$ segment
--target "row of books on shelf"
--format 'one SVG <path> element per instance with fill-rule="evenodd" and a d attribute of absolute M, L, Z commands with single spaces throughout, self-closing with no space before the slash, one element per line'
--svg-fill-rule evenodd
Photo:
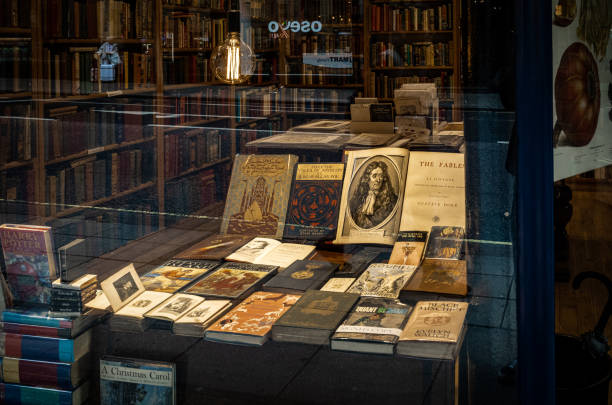
<path fill-rule="evenodd" d="M 198 173 L 184 177 L 169 181 L 166 185 L 166 212 L 173 214 L 190 214 L 199 211 L 216 203 L 218 195 L 223 195 L 223 190 L 218 191 L 216 187 L 223 188 L 223 184 L 216 179 L 218 172 L 212 169 L 208 169 Z M 171 223 L 172 219 L 168 219 L 166 223 Z"/>
<path fill-rule="evenodd" d="M 209 65 L 209 60 L 201 54 L 195 55 L 186 55 L 178 54 L 176 55 L 164 55 L 163 62 L 163 66 L 164 84 L 168 85 L 190 83 L 202 83 L 212 81 L 212 74 Z"/>
<path fill-rule="evenodd" d="M 67 50 L 57 50 L 48 48 L 44 50 L 43 77 L 43 91 L 46 97 L 57 97 L 75 95 L 84 95 L 104 92 L 151 87 L 154 75 L 152 58 L 147 54 L 141 51 L 136 52 L 123 50 L 118 53 L 122 63 L 114 64 L 110 67 L 114 72 L 112 80 L 100 81 L 100 65 L 98 60 L 94 57 L 98 47 L 72 47 Z"/>
<path fill-rule="evenodd" d="M 207 14 L 190 11 L 173 11 L 164 15 L 162 23 L 163 41 L 163 47 L 168 48 L 211 48 L 219 45 L 225 38 L 227 34 L 228 24 L 227 18 L 212 18 Z"/>
<path fill-rule="evenodd" d="M 252 0 L 249 2 L 245 2 L 241 3 L 241 9 L 240 9 L 242 21 L 249 21 L 250 18 L 260 19 L 264 19 L 269 18 L 276 15 L 279 11 L 275 7 L 274 3 L 262 0 Z"/>
<path fill-rule="evenodd" d="M 284 88 L 283 93 L 284 107 L 287 112 L 317 112 L 328 113 L 333 112 L 344 113 L 348 113 L 349 107 L 351 100 L 358 91 L 355 89 L 318 89 L 296 88 Z"/>
<path fill-rule="evenodd" d="M 269 83 L 272 81 L 276 81 L 278 77 L 278 60 L 275 58 L 267 58 L 260 56 L 256 58 L 253 73 L 249 80 L 249 84 L 258 85 Z"/>
<path fill-rule="evenodd" d="M 289 85 L 337 85 L 341 87 L 346 84 L 352 85 L 360 83 L 362 75 L 362 68 L 363 64 L 361 60 L 352 60 L 349 66 L 345 68 L 325 67 L 306 64 L 299 62 L 289 63 L 285 66 L 288 73 L 288 79 L 287 81 Z"/>
<path fill-rule="evenodd" d="M 26 2 L 22 2 L 17 0 L 0 0 L 0 9 L 5 11 L 0 16 L 0 27 L 28 28 L 31 26 L 30 21 L 31 15 L 30 4 Z"/>
<path fill-rule="evenodd" d="M 302 57 L 304 53 L 325 54 L 325 53 L 332 54 L 344 53 L 353 54 L 360 54 L 363 47 L 363 36 L 358 32 L 343 31 L 339 29 L 328 33 L 307 36 L 296 33 L 291 33 L 288 40 L 284 41 L 285 55 L 298 57 Z"/>
<path fill-rule="evenodd" d="M 27 46 L 0 46 L 0 93 L 27 92 L 31 91 L 32 85 L 32 71 L 31 66 L 32 62 L 31 47 Z"/>
<path fill-rule="evenodd" d="M 47 215 L 53 216 L 67 205 L 80 204 L 93 201 L 135 188 L 151 180 L 155 164 L 152 151 L 149 147 L 144 149 L 134 149 L 111 153 L 106 156 L 96 155 L 71 162 L 69 166 L 52 172 L 46 178 L 46 199 L 49 203 Z"/>
<path fill-rule="evenodd" d="M 324 24 L 357 24 L 363 22 L 362 1 L 354 1 L 348 2 L 340 0 L 314 0 L 306 5 L 299 2 L 289 2 L 281 6 L 279 10 L 279 15 L 284 16 L 291 16 L 296 20 L 301 21 L 305 20 L 310 21 L 319 21 Z"/>
<path fill-rule="evenodd" d="M 278 41 L 270 36 L 270 32 L 267 26 L 254 26 L 243 23 L 241 27 L 241 38 L 245 43 L 249 44 L 252 49 L 256 51 L 263 49 L 273 49 L 277 47 Z"/>
<path fill-rule="evenodd" d="M 10 162 L 31 160 L 35 153 L 35 141 L 33 137 L 32 122 L 29 118 L 32 112 L 32 105 L 29 103 L 19 103 L 6 106 L 1 110 L 0 125 L 0 166 Z"/>
<path fill-rule="evenodd" d="M 240 130 L 237 134 L 237 151 L 242 154 L 250 152 L 247 146 L 249 142 L 268 137 L 281 132 L 282 130 L 282 119 L 279 115 L 268 119 L 252 122 L 240 128 Z"/>
<path fill-rule="evenodd" d="M 381 67 L 425 66 L 448 66 L 452 65 L 452 55 L 451 51 L 453 48 L 451 42 L 435 42 L 426 41 L 422 42 L 406 43 L 382 42 L 375 42 L 371 44 L 371 64 L 372 68 Z"/>
<path fill-rule="evenodd" d="M 254 118 L 267 116 L 280 110 L 280 106 L 281 98 L 280 93 L 275 86 L 260 87 L 238 90 L 235 100 L 235 116 L 237 122 L 246 121 Z"/>
<path fill-rule="evenodd" d="M 200 88 L 201 90 L 188 93 L 180 93 L 176 95 L 171 94 L 165 97 L 163 101 L 163 114 L 157 117 L 163 120 L 163 124 L 172 125 L 187 124 L 199 121 L 227 117 L 231 114 L 231 100 L 230 102 L 231 89 L 226 86 L 206 86 Z"/>
<path fill-rule="evenodd" d="M 126 0 L 51 0 L 42 2 L 43 34 L 45 38 L 81 38 L 92 39 L 96 38 L 107 39 L 134 39 L 147 38 L 151 40 L 153 36 L 155 2 L 151 0 L 145 0 L 134 2 Z"/>
<path fill-rule="evenodd" d="M 202 8 L 209 8 L 217 10 L 222 10 L 226 9 L 226 0 L 164 0 L 163 4 L 170 6 L 182 6 Z"/>
<path fill-rule="evenodd" d="M 451 3 L 438 5 L 434 7 L 411 6 L 407 7 L 400 7 L 388 4 L 378 5 L 372 5 L 370 11 L 372 31 L 429 31 L 452 30 L 452 12 Z"/>
<path fill-rule="evenodd" d="M 433 76 L 428 75 L 394 76 L 373 72 L 370 73 L 370 86 L 371 94 L 375 94 L 381 98 L 392 98 L 394 95 L 394 90 L 399 88 L 403 85 L 409 83 L 434 83 L 438 91 L 438 96 L 442 98 L 452 98 L 451 92 L 454 86 L 453 75 L 443 71 Z"/>
<path fill-rule="evenodd" d="M 166 178 L 174 177 L 190 169 L 194 169 L 199 167 L 206 163 L 217 162 L 220 158 L 229 156 L 229 151 L 227 147 L 230 142 L 230 134 L 219 130 L 208 130 L 205 128 L 188 130 L 184 132 L 173 132 L 164 136 L 164 174 Z"/>
<path fill-rule="evenodd" d="M 46 158 L 51 160 L 88 150 L 93 151 L 97 148 L 145 139 L 153 135 L 152 129 L 149 125 L 152 121 L 152 114 L 146 114 L 147 106 L 138 102 L 130 102 L 125 100 L 121 103 L 97 104 L 89 107 L 72 105 L 63 107 L 49 108 L 48 117 L 52 119 L 46 122 L 45 140 Z"/>
<path fill-rule="evenodd" d="M 34 216 L 36 212 L 36 205 L 28 203 L 35 200 L 35 190 L 34 169 L 27 169 L 25 170 L 6 170 L 0 171 L 0 210 L 0 218 L 5 222 L 21 222 L 27 219 L 28 216 Z"/>

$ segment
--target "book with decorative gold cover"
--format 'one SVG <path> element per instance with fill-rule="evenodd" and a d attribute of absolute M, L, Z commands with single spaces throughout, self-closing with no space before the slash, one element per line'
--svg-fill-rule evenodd
<path fill-rule="evenodd" d="M 287 213 L 285 228 L 285 238 L 313 240 L 333 239 L 336 232 L 344 168 L 344 163 L 299 163 L 296 168 Z"/>
<path fill-rule="evenodd" d="M 209 327 L 206 332 L 206 340 L 249 345 L 261 345 L 268 339 L 268 335 L 273 324 L 289 309 L 298 301 L 301 295 L 267 292 L 260 291 L 252 294 Z"/>
<path fill-rule="evenodd" d="M 265 237 L 282 237 L 285 223 L 286 213 L 293 170 L 298 158 L 294 155 L 237 155 L 234 162 L 220 233 L 227 234 L 255 235 Z"/>

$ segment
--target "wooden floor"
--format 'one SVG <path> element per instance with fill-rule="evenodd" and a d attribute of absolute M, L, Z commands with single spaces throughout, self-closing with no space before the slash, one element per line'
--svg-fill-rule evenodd
<path fill-rule="evenodd" d="M 573 193 L 573 216 L 567 227 L 569 238 L 569 262 L 570 280 L 583 271 L 593 271 L 601 273 L 612 279 L 612 184 L 581 183 L 568 183 Z M 556 333 L 578 336 L 593 330 L 608 299 L 608 293 L 606 288 L 601 282 L 591 279 L 586 279 L 578 290 L 572 289 L 571 282 L 556 282 L 556 295 L 555 299 L 556 311 Z M 605 336 L 612 343 L 612 319 L 606 326 Z M 608 395 L 612 400 L 612 388 Z"/>

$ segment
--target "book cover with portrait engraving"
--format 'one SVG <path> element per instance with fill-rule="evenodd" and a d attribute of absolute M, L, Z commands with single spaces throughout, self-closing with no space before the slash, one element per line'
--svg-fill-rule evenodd
<path fill-rule="evenodd" d="M 344 163 L 301 163 L 297 165 L 287 211 L 285 230 L 285 238 L 291 239 L 310 240 L 318 240 L 333 239 L 336 232 L 344 170 Z"/>
<path fill-rule="evenodd" d="M 255 235 L 263 237 L 282 237 L 283 233 L 293 170 L 298 158 L 294 155 L 237 155 L 234 162 L 220 233 L 225 234 Z"/>
<path fill-rule="evenodd" d="M 310 289 L 317 289 L 323 285 L 339 265 L 323 261 L 307 260 L 297 260 L 283 271 L 275 276 L 263 285 L 264 291 L 289 292 L 303 292 Z"/>

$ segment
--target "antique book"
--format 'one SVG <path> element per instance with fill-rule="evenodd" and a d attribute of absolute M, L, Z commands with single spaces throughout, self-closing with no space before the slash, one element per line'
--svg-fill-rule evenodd
<path fill-rule="evenodd" d="M 130 264 L 109 277 L 101 283 L 101 287 L 111 306 L 113 311 L 116 312 L 146 290 L 137 274 L 133 264 Z"/>
<path fill-rule="evenodd" d="M 336 271 L 335 275 L 339 277 L 352 277 L 357 278 L 367 269 L 370 264 L 377 262 L 387 262 L 389 249 L 387 247 L 365 246 L 361 246 L 356 249 L 346 263 Z"/>
<path fill-rule="evenodd" d="M 315 246 L 309 245 L 290 243 L 283 243 L 273 239 L 257 237 L 227 257 L 225 260 L 246 262 L 250 263 L 277 266 L 283 268 L 287 267 L 297 260 L 306 259 L 315 250 Z"/>
<path fill-rule="evenodd" d="M 132 404 L 136 405 L 155 404 L 174 405 L 176 401 L 176 367 L 174 363 L 109 356 L 105 356 L 100 359 L 100 405 Z"/>
<path fill-rule="evenodd" d="M 424 259 L 412 278 L 405 286 L 403 290 L 429 292 L 441 294 L 448 294 L 466 296 L 468 291 L 466 261 L 462 260 L 430 259 Z"/>
<path fill-rule="evenodd" d="M 188 249 L 174 256 L 175 259 L 197 259 L 222 260 L 253 238 L 252 236 L 236 235 L 224 235 L 214 234 L 199 242 Z"/>
<path fill-rule="evenodd" d="M 347 133 L 350 125 L 350 120 L 316 120 L 302 125 L 296 126 L 291 128 L 291 131 L 298 132 L 311 132 L 334 133 L 340 133 L 344 132 Z"/>
<path fill-rule="evenodd" d="M 344 293 L 313 290 L 308 290 L 296 304 L 275 323 L 272 329 L 272 339 L 276 341 L 295 342 L 311 344 L 328 345 L 330 336 L 346 316 L 358 299 L 360 295 Z"/>
<path fill-rule="evenodd" d="M 335 277 L 329 279 L 326 284 L 321 287 L 320 290 L 323 291 L 346 292 L 356 279 L 348 277 Z"/>
<path fill-rule="evenodd" d="M 91 348 L 92 336 L 91 330 L 88 330 L 74 339 L 66 339 L 37 336 L 33 336 L 0 332 L 0 357 L 11 357 L 34 360 L 58 362 L 74 362 L 89 352 Z"/>
<path fill-rule="evenodd" d="M 176 259 L 171 259 L 155 269 L 141 276 L 141 280 L 146 290 L 173 293 L 193 282 L 211 270 L 218 266 L 219 262 L 204 260 Z"/>
<path fill-rule="evenodd" d="M 178 293 L 173 295 L 156 307 L 144 314 L 145 317 L 164 321 L 174 322 L 199 304 L 203 302 L 204 298 L 195 295 Z"/>
<path fill-rule="evenodd" d="M 299 163 L 296 168 L 287 211 L 284 237 L 289 239 L 314 240 L 333 239 L 336 232 L 344 170 L 344 163 Z"/>
<path fill-rule="evenodd" d="M 466 224 L 465 191 L 465 167 L 463 154 L 414 151 L 410 153 L 410 158 L 405 188 L 406 191 L 403 206 L 400 227 L 400 231 L 409 230 L 418 230 L 427 231 L 440 224 L 465 228 Z"/>
<path fill-rule="evenodd" d="M 206 296 L 233 299 L 237 299 L 247 294 L 252 291 L 276 273 L 278 267 L 257 264 L 239 263 L 225 263 L 207 277 L 186 289 L 184 292 L 188 294 L 194 294 Z"/>
<path fill-rule="evenodd" d="M 362 296 L 368 296 L 388 298 L 398 298 L 402 289 L 414 274 L 417 266 L 379 263 L 373 263 L 366 270 L 352 285 L 347 292 L 361 295 Z"/>
<path fill-rule="evenodd" d="M 317 289 L 323 285 L 338 266 L 329 262 L 309 260 L 297 260 L 284 270 L 273 277 L 263 285 L 263 290 L 267 291 L 293 293 L 302 293 L 310 289 Z"/>
<path fill-rule="evenodd" d="M 248 345 L 262 345 L 267 339 L 273 324 L 300 299 L 300 295 L 258 291 L 254 293 L 220 318 L 206 330 L 206 340 Z"/>
<path fill-rule="evenodd" d="M 6 267 L 7 283 L 15 301 L 34 304 L 50 304 L 50 283 L 58 277 L 55 255 L 50 227 L 29 225 L 3 224 L 0 228 L 0 238 Z"/>
<path fill-rule="evenodd" d="M 331 350 L 340 350 L 393 355 L 395 343 L 396 344 L 408 319 L 412 306 L 401 303 L 398 299 L 362 297 L 333 335 L 331 339 Z"/>
<path fill-rule="evenodd" d="M 144 317 L 144 314 L 161 304 L 173 295 L 169 293 L 156 291 L 145 291 L 119 310 L 110 318 L 109 323 L 111 330 L 115 331 L 136 332 L 143 331 L 149 328 L 152 323 L 152 319 Z"/>
<path fill-rule="evenodd" d="M 71 405 L 82 405 L 88 399 L 90 391 L 90 381 L 85 381 L 73 390 L 67 389 L 61 390 L 50 388 L 30 386 L 19 384 L 0 383 L 0 398 L 4 398 L 6 405 L 18 404 Z"/>
<path fill-rule="evenodd" d="M 172 330 L 174 334 L 179 335 L 202 337 L 204 336 L 206 328 L 227 310 L 231 307 L 231 300 L 225 300 L 203 299 L 205 300 L 182 316 L 174 322 Z"/>
<path fill-rule="evenodd" d="M 441 259 L 458 260 L 463 258 L 463 247 L 465 239 L 465 235 L 464 228 L 453 226 L 432 226 L 425 254 L 425 258 L 434 259 Z"/>
<path fill-rule="evenodd" d="M 445 301 L 419 301 L 415 306 L 415 308 L 402 332 L 397 345 L 397 354 L 414 357 L 444 359 L 452 360 L 457 356 L 465 331 L 465 319 L 469 304 L 465 302 Z"/>
<path fill-rule="evenodd" d="M 91 355 L 87 354 L 76 361 L 68 363 L 64 362 L 54 362 L 24 359 L 9 357 L 2 357 L 2 376 L 4 382 L 9 383 L 37 386 L 57 389 L 62 390 L 71 390 L 77 387 L 91 375 Z"/>
<path fill-rule="evenodd" d="M 337 234 L 335 243 L 372 243 L 392 245 L 396 237 L 400 221 L 400 217 L 404 192 L 404 183 L 408 161 L 408 151 L 400 148 L 381 148 L 346 152 L 346 169 L 343 185 Z"/>
<path fill-rule="evenodd" d="M 395 243 L 389 260 L 389 264 L 397 264 L 418 266 L 421 262 L 427 238 L 427 231 L 400 231 Z"/>
<path fill-rule="evenodd" d="M 283 235 L 284 225 L 293 169 L 298 160 L 296 155 L 237 155 L 234 162 L 220 233 L 225 234 L 255 235 L 281 238 Z"/>

